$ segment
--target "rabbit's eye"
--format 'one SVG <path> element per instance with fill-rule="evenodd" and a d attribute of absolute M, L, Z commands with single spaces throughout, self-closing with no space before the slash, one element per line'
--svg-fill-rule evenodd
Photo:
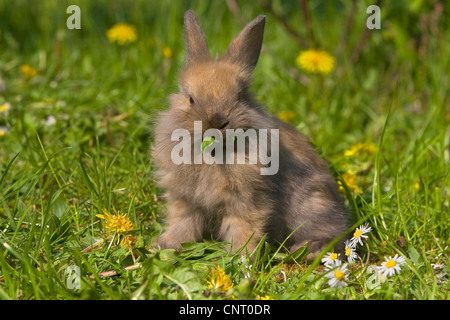
<path fill-rule="evenodd" d="M 190 95 L 189 97 L 189 101 L 191 105 L 194 104 L 194 100 Z"/>

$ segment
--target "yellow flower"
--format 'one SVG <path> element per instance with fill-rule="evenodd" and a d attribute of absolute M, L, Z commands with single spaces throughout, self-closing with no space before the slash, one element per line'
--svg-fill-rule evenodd
<path fill-rule="evenodd" d="M 5 104 L 0 105 L 0 113 L 4 113 L 7 114 L 11 107 L 10 103 L 3 103 Z"/>
<path fill-rule="evenodd" d="M 168 59 L 172 57 L 172 51 L 169 47 L 165 46 L 162 51 L 163 56 Z"/>
<path fill-rule="evenodd" d="M 4 136 L 8 133 L 8 129 L 5 127 L 0 127 L 0 138 Z"/>
<path fill-rule="evenodd" d="M 369 154 L 373 154 L 377 152 L 378 148 L 372 143 L 370 143 L 360 142 L 352 146 L 348 150 L 344 151 L 344 156 L 346 157 L 350 157 L 354 156 L 358 154 L 366 153 Z"/>
<path fill-rule="evenodd" d="M 414 186 L 415 191 L 418 192 L 420 189 L 420 178 L 418 178 L 415 183 Z"/>
<path fill-rule="evenodd" d="M 356 177 L 356 171 L 351 169 L 346 172 L 342 174 L 342 178 L 345 182 L 345 183 L 353 192 L 358 193 L 362 193 L 362 191 L 358 185 L 357 186 Z M 341 181 L 339 181 L 339 189 L 342 191 L 344 191 L 344 189 L 343 185 Z"/>
<path fill-rule="evenodd" d="M 297 64 L 304 70 L 308 72 L 313 73 L 321 74 L 325 75 L 329 73 L 334 69 L 335 59 L 327 51 L 322 50 L 308 49 L 310 50 L 302 51 L 296 60 Z"/>
<path fill-rule="evenodd" d="M 128 42 L 135 42 L 137 38 L 136 28 L 133 26 L 129 24 L 125 23 L 119 23 L 115 25 L 112 28 L 107 31 L 107 36 L 110 42 L 116 42 L 120 45 L 123 45 Z"/>
<path fill-rule="evenodd" d="M 20 71 L 25 77 L 25 78 L 29 79 L 33 78 L 38 74 L 37 69 L 27 64 L 25 64 L 20 66 Z"/>
<path fill-rule="evenodd" d="M 262 296 L 264 297 L 257 295 L 257 298 L 260 300 L 274 300 L 276 299 L 268 295 Z"/>
<path fill-rule="evenodd" d="M 286 122 L 288 122 L 296 117 L 296 112 L 292 110 L 284 110 L 286 111 L 282 111 L 277 114 L 278 118 Z"/>
<path fill-rule="evenodd" d="M 121 247 L 132 249 L 134 245 L 137 241 L 138 240 L 137 238 L 130 235 L 127 235 L 123 236 L 120 242 L 120 246 L 123 246 Z"/>
<path fill-rule="evenodd" d="M 228 291 L 229 290 L 233 287 L 233 283 L 229 277 L 226 274 L 220 267 L 221 266 L 216 265 L 214 270 L 209 270 L 209 275 L 207 280 L 206 278 L 206 282 L 209 284 L 208 289 L 219 289 L 224 292 Z"/>
<path fill-rule="evenodd" d="M 103 209 L 102 210 L 103 214 L 99 214 L 95 216 L 106 220 L 103 223 L 104 226 L 106 231 L 113 232 L 123 232 L 130 231 L 134 229 L 134 225 L 132 221 L 130 221 L 126 214 L 119 214 L 121 213 L 116 211 L 116 215 L 110 214 L 105 208 Z"/>

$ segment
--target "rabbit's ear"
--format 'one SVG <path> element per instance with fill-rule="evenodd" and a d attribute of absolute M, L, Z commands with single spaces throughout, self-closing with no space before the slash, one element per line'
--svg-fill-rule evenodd
<path fill-rule="evenodd" d="M 210 60 L 209 52 L 205 38 L 202 32 L 195 15 L 192 10 L 188 10 L 185 14 L 184 19 L 185 28 L 186 32 L 186 66 L 190 65 L 196 62 L 198 62 Z"/>
<path fill-rule="evenodd" d="M 265 22 L 265 15 L 260 15 L 246 26 L 230 44 L 224 56 L 224 58 L 241 64 L 250 70 L 253 70 L 258 60 L 262 44 Z"/>

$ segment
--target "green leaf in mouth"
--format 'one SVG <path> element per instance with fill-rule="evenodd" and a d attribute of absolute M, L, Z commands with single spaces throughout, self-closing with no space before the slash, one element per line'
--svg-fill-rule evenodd
<path fill-rule="evenodd" d="M 207 137 L 209 136 L 205 137 L 204 138 L 201 145 L 201 151 L 203 155 L 205 149 L 215 141 L 216 141 L 215 139 L 214 137 Z M 218 140 L 217 140 L 218 143 L 220 141 Z"/>

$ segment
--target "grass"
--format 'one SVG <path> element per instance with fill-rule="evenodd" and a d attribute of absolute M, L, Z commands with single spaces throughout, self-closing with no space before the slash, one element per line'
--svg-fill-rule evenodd
<path fill-rule="evenodd" d="M 78 1 L 81 10 L 81 30 L 67 30 L 66 25 L 68 1 L 31 1 L 0 2 L 0 104 L 9 103 L 9 112 L 0 112 L 0 126 L 5 134 L 0 137 L 0 299 L 257 299 L 263 297 L 281 299 L 449 299 L 449 185 L 450 109 L 448 100 L 450 35 L 446 9 L 439 2 L 401 1 L 381 7 L 382 28 L 364 35 L 367 3 L 357 1 L 354 9 L 350 2 L 308 2 L 308 21 L 296 2 L 237 2 L 240 12 L 232 14 L 224 1 L 132 1 Z M 273 114 L 289 115 L 286 119 L 309 137 L 342 185 L 348 207 L 356 215 L 357 225 L 369 223 L 372 228 L 364 245 L 357 249 L 361 259 L 350 267 L 346 288 L 331 288 L 319 260 L 309 265 L 302 260 L 303 251 L 291 256 L 261 241 L 254 261 L 250 265 L 237 254 L 227 254 L 224 243 L 211 241 L 185 244 L 185 250 L 177 254 L 170 250 L 157 251 L 150 246 L 163 229 L 164 203 L 156 184 L 149 152 L 152 136 L 151 127 L 155 114 L 168 106 L 167 95 L 177 89 L 177 74 L 183 63 L 183 14 L 190 7 L 197 13 L 213 54 L 222 52 L 240 29 L 239 16 L 247 22 L 262 12 L 267 15 L 264 48 L 254 75 L 253 91 Z M 125 212 L 136 227 L 128 234 L 138 239 L 131 250 L 115 244 L 97 216 L 103 208 Z M 335 69 L 329 75 L 319 76 L 306 73 L 295 64 L 299 51 L 320 46 L 336 58 Z M 121 46 L 108 41 L 106 31 L 119 21 L 136 26 L 138 41 Z M 407 258 L 400 274 L 385 278 L 375 277 L 374 270 L 385 258 L 397 254 Z M 217 264 L 233 282 L 233 287 L 226 292 L 208 287 L 208 274 Z M 37 70 L 37 76 L 27 78 L 19 69 L 26 63 Z M 101 248 L 85 252 L 81 251 L 101 240 Z M 71 266 L 78 267 L 80 278 L 69 271 Z M 359 142 L 367 147 L 351 154 Z M 79 279 L 79 288 L 71 285 L 72 279 Z M 431 265 L 442 264 L 442 270 Z"/>

